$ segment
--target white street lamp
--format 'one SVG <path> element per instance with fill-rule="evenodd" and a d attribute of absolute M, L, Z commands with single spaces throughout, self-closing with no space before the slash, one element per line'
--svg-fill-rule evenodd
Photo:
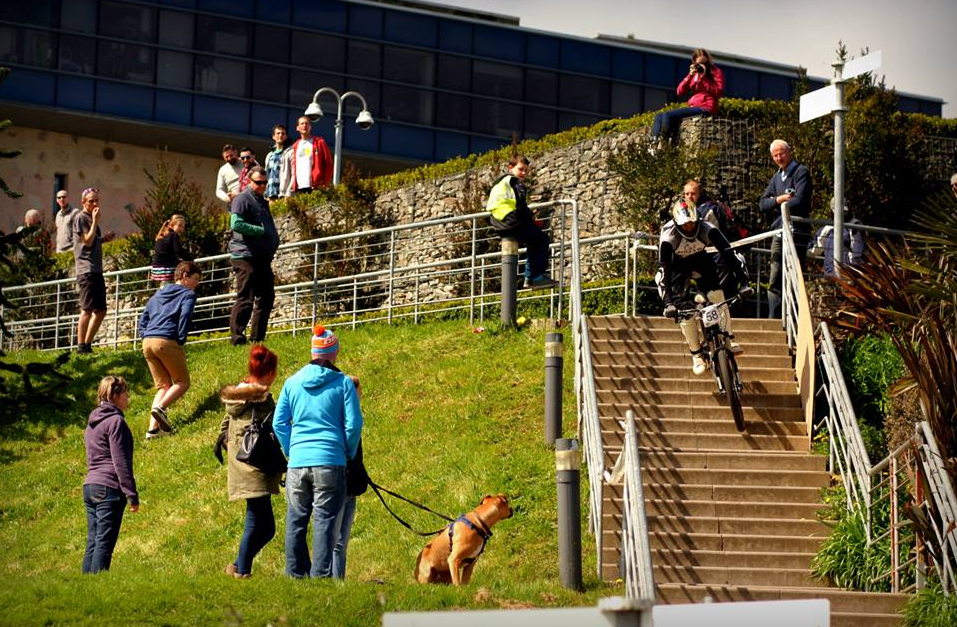
<path fill-rule="evenodd" d="M 338 185 L 341 177 L 341 151 L 343 122 L 342 117 L 344 100 L 350 97 L 355 97 L 359 99 L 362 105 L 362 109 L 356 119 L 357 126 L 362 130 L 367 130 L 373 126 L 374 122 L 364 97 L 356 91 L 349 91 L 341 95 L 334 89 L 327 87 L 322 87 L 315 93 L 312 101 L 304 111 L 304 115 L 309 118 L 312 123 L 319 120 L 323 114 L 322 109 L 318 103 L 319 95 L 325 92 L 330 93 L 337 99 L 337 118 L 335 124 L 334 164 L 333 185 Z"/>

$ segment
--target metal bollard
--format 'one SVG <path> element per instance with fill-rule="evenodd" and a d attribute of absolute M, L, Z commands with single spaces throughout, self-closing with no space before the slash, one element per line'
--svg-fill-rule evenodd
<path fill-rule="evenodd" d="M 582 575 L 580 481 L 580 453 L 577 440 L 560 438 L 555 440 L 558 526 L 558 549 L 560 580 L 563 587 L 579 591 L 583 590 Z"/>
<path fill-rule="evenodd" d="M 559 332 L 548 332 L 545 337 L 545 416 L 544 433 L 545 443 L 550 446 L 554 445 L 556 439 L 560 437 L 562 432 L 562 412 L 563 346 L 563 334 Z"/>
<path fill-rule="evenodd" d="M 518 254 L 518 240 L 510 238 L 503 238 L 501 246 L 502 253 L 501 302 L 501 326 L 515 326 L 516 322 L 517 282 Z"/>

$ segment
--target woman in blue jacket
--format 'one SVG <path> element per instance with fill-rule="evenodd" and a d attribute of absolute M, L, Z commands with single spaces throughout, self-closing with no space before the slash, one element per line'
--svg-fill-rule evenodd
<path fill-rule="evenodd" d="M 196 301 L 195 290 L 201 279 L 201 270 L 193 261 L 184 261 L 177 265 L 174 272 L 175 283 L 165 285 L 150 298 L 139 320 L 139 328 L 143 341 L 142 350 L 153 379 L 157 392 L 153 400 L 150 423 L 146 436 L 147 441 L 172 430 L 166 409 L 189 389 L 190 383 L 183 347 L 185 343 Z"/>
<path fill-rule="evenodd" d="M 355 457 L 360 440 L 363 420 L 355 385 L 350 378 L 332 367 L 338 357 L 339 343 L 335 335 L 320 324 L 313 328 L 310 362 L 286 381 L 279 396 L 274 416 L 273 429 L 288 460 L 286 477 L 287 511 L 285 546 L 287 575 L 297 578 L 330 578 L 333 573 L 333 551 L 338 530 L 336 522 L 346 498 L 345 468 L 347 460 Z M 313 520 L 313 547 L 311 560 L 306 538 L 310 512 Z"/>

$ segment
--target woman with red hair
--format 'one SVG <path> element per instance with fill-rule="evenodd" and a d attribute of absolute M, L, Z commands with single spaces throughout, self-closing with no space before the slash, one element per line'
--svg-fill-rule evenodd
<path fill-rule="evenodd" d="M 228 455 L 227 470 L 227 482 L 229 501 L 246 500 L 246 515 L 243 535 L 235 561 L 226 566 L 226 574 L 243 579 L 251 577 L 252 562 L 257 553 L 275 536 L 275 522 L 270 496 L 279 493 L 280 473 L 267 473 L 236 459 L 242 438 L 254 420 L 260 423 L 272 414 L 275 408 L 275 403 L 269 390 L 277 375 L 278 356 L 260 343 L 251 347 L 248 365 L 248 376 L 238 385 L 222 388 L 220 395 L 226 409 L 226 415 L 222 423 L 220 439 L 216 448 L 219 456 L 219 445 L 225 443 Z"/>

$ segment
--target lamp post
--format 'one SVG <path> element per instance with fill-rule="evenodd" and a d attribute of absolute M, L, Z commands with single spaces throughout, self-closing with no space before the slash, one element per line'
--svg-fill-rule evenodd
<path fill-rule="evenodd" d="M 363 106 L 356 119 L 356 123 L 361 130 L 367 130 L 372 127 L 374 121 L 363 96 L 356 91 L 348 91 L 341 95 L 335 89 L 324 87 L 316 91 L 312 101 L 307 107 L 304 114 L 312 122 L 317 122 L 323 113 L 318 101 L 319 97 L 323 92 L 332 94 L 337 99 L 337 118 L 335 124 L 334 164 L 333 185 L 338 185 L 341 177 L 341 153 L 343 122 L 342 117 L 344 100 L 350 97 L 358 98 Z"/>

